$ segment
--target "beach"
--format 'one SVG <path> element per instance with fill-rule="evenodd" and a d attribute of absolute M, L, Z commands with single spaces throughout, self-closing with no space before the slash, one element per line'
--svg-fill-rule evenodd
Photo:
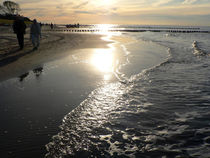
<path fill-rule="evenodd" d="M 1 43 L 3 47 L 1 49 L 1 65 L 0 70 L 1 96 L 6 99 L 1 99 L 1 126 L 2 124 L 1 133 L 1 156 L 6 157 L 17 157 L 43 157 L 45 154 L 45 146 L 50 140 L 51 136 L 57 133 L 63 117 L 77 106 L 93 90 L 103 84 L 103 76 L 93 73 L 94 76 L 88 76 L 91 74 L 86 74 L 86 81 L 77 73 L 75 71 L 79 72 L 78 67 L 70 71 L 69 75 L 75 75 L 73 76 L 60 76 L 58 71 L 63 69 L 56 70 L 56 67 L 58 67 L 64 62 L 64 67 L 69 66 L 69 62 L 77 62 L 73 58 L 74 54 L 91 54 L 92 49 L 107 49 L 110 47 L 107 45 L 114 42 L 110 40 L 102 40 L 102 37 L 106 37 L 105 35 L 93 34 L 59 33 L 51 31 L 49 32 L 43 32 L 40 46 L 37 51 L 32 51 L 33 48 L 29 38 L 29 32 L 25 36 L 25 48 L 19 52 L 15 34 L 12 33 L 11 29 L 5 29 L 1 35 Z M 46 72 L 53 72 L 56 71 L 55 77 L 53 81 L 47 81 L 46 88 L 45 86 L 40 89 L 40 85 L 33 85 L 32 81 L 39 82 Z M 66 90 L 65 91 L 66 84 L 70 84 Z M 126 39 L 119 38 L 127 43 Z M 63 82 L 58 80 L 64 78 Z M 7 90 L 13 92 L 8 94 Z M 32 90 L 28 87 L 32 86 Z M 5 125 L 4 121 L 8 122 Z M 63 59 L 68 58 L 67 61 Z M 24 154 L 22 150 L 26 151 Z M 82 69 L 80 65 L 79 69 Z"/>
<path fill-rule="evenodd" d="M 5 114 L 5 111 L 9 110 L 10 112 L 2 116 L 2 125 L 4 121 L 8 122 L 1 129 L 2 142 L 1 151 L 1 156 L 5 157 L 10 156 L 18 154 L 22 155 L 21 157 L 27 157 L 27 155 L 19 151 L 20 148 L 24 149 L 31 143 L 31 148 L 39 148 L 40 144 L 42 149 L 36 149 L 34 157 L 40 157 L 40 153 L 44 157 L 44 147 L 48 140 L 49 142 L 50 133 L 53 129 L 55 135 L 63 116 L 69 112 L 75 106 L 79 104 L 81 97 L 71 98 L 68 100 L 73 100 L 70 106 L 65 104 L 60 97 L 56 98 L 56 102 L 62 104 L 62 107 L 55 107 L 53 108 L 50 96 L 49 96 L 53 89 L 47 89 L 51 91 L 43 94 L 48 96 L 45 100 L 43 105 L 36 94 L 43 93 L 38 90 L 33 95 L 27 96 L 27 91 L 24 90 L 24 86 L 18 85 L 20 81 L 27 77 L 28 72 L 32 71 L 38 77 L 42 70 L 45 72 L 44 64 L 67 57 L 76 53 L 78 49 L 104 48 L 108 48 L 107 44 L 111 42 L 102 40 L 102 35 L 86 34 L 70 34 L 51 32 L 47 33 L 43 32 L 42 34 L 41 45 L 37 51 L 32 51 L 33 47 L 29 39 L 29 34 L 25 34 L 25 49 L 18 51 L 17 41 L 14 34 L 12 34 L 10 30 L 6 33 L 1 35 L 1 40 L 3 48 L 1 48 L 1 54 L 0 81 L 3 82 L 2 87 L 4 85 L 4 81 L 13 78 L 18 78 L 19 81 L 14 84 L 15 88 L 13 92 L 17 90 L 22 92 L 19 94 L 11 94 L 11 96 L 4 96 L 8 99 L 13 99 L 12 103 L 7 104 L 1 99 L 1 112 Z M 27 138 L 30 143 L 23 143 L 20 137 Z M 26 104 L 31 104 L 32 102 L 35 109 L 30 113 L 32 106 Z M 51 123 L 55 125 L 52 129 L 48 130 Z M 30 132 L 30 128 L 36 128 L 36 131 Z M 53 109 L 50 113 L 46 108 Z M 28 151 L 30 158 L 32 153 Z M 1 94 L 2 94 L 9 95 L 1 91 Z M 85 92 L 77 95 L 84 95 Z M 11 148 L 14 144 L 14 151 Z M 12 104 L 17 104 L 14 108 Z M 9 107 L 13 109 L 12 111 L 8 109 Z M 30 141 L 29 135 L 32 137 Z M 10 116 L 11 112 L 14 114 Z M 60 111 L 57 114 L 56 111 Z M 20 143 L 21 147 L 18 147 Z M 19 153 L 16 153 L 16 149 Z M 37 88 L 34 84 L 35 88 Z"/>
<path fill-rule="evenodd" d="M 70 34 L 51 32 L 42 34 L 41 43 L 40 49 L 34 52 L 33 53 L 33 49 L 28 32 L 25 36 L 25 46 L 24 50 L 18 51 L 18 46 L 16 36 L 10 29 L 9 33 L 2 33 L 1 36 L 2 47 L 0 51 L 1 63 L 2 67 L 0 76 L 7 76 L 6 73 L 9 75 L 14 74 L 14 76 L 22 73 L 35 67 L 48 61 L 54 60 L 63 56 L 71 51 L 76 49 L 93 48 L 106 47 L 107 42 L 101 40 L 101 35 L 96 36 L 89 34 L 74 34 L 68 35 Z M 2 81 L 8 78 L 1 78 Z M 14 72 L 8 72 L 12 70 Z M 17 60 L 17 62 L 12 62 L 15 61 Z M 11 60 L 11 64 L 9 64 Z"/>
<path fill-rule="evenodd" d="M 36 158 L 41 157 L 51 158 L 82 157 L 208 157 L 209 153 L 209 99 L 209 49 L 208 42 L 210 38 L 209 34 L 193 33 L 146 32 L 99 32 L 75 33 L 64 31 L 57 31 L 43 30 L 40 48 L 34 52 L 29 39 L 29 34 L 25 34 L 25 49 L 16 52 L 17 42 L 13 33 L 8 31 L 0 35 L 1 39 L 0 43 L 4 46 L 0 51 L 0 125 L 0 157 Z"/>

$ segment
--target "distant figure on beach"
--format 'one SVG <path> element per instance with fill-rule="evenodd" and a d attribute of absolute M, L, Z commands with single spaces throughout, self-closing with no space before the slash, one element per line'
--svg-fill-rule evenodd
<path fill-rule="evenodd" d="M 21 17 L 17 17 L 13 24 L 13 30 L 14 32 L 17 36 L 18 41 L 20 49 L 21 50 L 23 49 L 24 45 L 24 37 L 26 26 L 23 19 Z"/>
<path fill-rule="evenodd" d="M 53 28 L 53 24 L 51 22 L 50 26 L 52 30 Z"/>
<path fill-rule="evenodd" d="M 38 48 L 40 43 L 41 33 L 41 28 L 39 22 L 38 24 L 36 19 L 34 19 L 30 29 L 30 39 L 32 40 L 33 48 L 34 46 L 33 50 L 39 49 Z"/>

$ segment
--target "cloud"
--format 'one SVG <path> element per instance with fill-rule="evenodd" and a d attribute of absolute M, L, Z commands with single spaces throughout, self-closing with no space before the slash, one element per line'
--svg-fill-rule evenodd
<path fill-rule="evenodd" d="M 43 2 L 45 0 L 27 0 L 29 1 L 24 0 L 20 0 L 16 3 L 20 3 L 20 4 L 24 3 L 24 4 L 28 3 L 32 3 Z"/>
<path fill-rule="evenodd" d="M 86 1 L 82 3 L 80 3 L 80 4 L 73 7 L 75 9 L 77 9 L 85 6 L 90 2 Z"/>
<path fill-rule="evenodd" d="M 62 3 L 57 5 L 56 8 L 56 9 L 60 9 L 61 11 L 64 10 L 68 9 L 69 8 L 73 5 L 75 5 L 71 2 L 63 4 Z"/>
<path fill-rule="evenodd" d="M 115 7 L 113 8 L 111 9 L 113 10 L 117 10 L 119 8 Z"/>
<path fill-rule="evenodd" d="M 159 1 L 155 3 L 154 2 L 154 6 L 163 6 L 169 4 L 175 0 L 161 0 L 163 1 Z"/>
<path fill-rule="evenodd" d="M 95 14 L 95 12 L 90 11 L 86 11 L 78 10 L 73 13 L 80 14 Z"/>
<path fill-rule="evenodd" d="M 184 0 L 183 4 L 193 4 L 197 2 L 199 0 Z"/>
<path fill-rule="evenodd" d="M 193 21 L 192 17 L 196 17 L 200 24 L 201 25 L 207 22 L 208 20 L 210 25 L 210 21 L 203 17 L 210 14 L 210 0 L 76 0 L 58 0 L 54 1 L 50 0 L 13 0 L 18 2 L 22 10 L 21 14 L 28 17 L 35 18 L 39 19 L 43 21 L 49 21 L 53 20 L 58 22 L 69 23 L 73 22 L 75 20 L 82 23 L 101 23 L 105 22 L 105 18 L 110 21 L 114 23 L 129 23 L 136 22 L 136 20 L 140 23 L 144 23 L 149 22 L 158 24 L 158 20 L 162 22 L 165 20 L 172 23 L 173 20 L 176 21 L 179 19 L 184 21 L 182 17 L 191 17 L 188 19 Z M 0 0 L 1 4 L 4 0 Z M 140 20 L 138 20 L 139 16 Z"/>

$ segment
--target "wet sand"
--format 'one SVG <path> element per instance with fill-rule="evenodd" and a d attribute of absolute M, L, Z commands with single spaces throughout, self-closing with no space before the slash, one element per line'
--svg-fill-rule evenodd
<path fill-rule="evenodd" d="M 46 37 L 62 36 L 63 39 L 47 44 L 42 43 L 43 48 L 36 52 L 24 53 L 15 60 L 2 64 L 1 69 L 5 72 L 1 74 L 0 91 L 0 141 L 0 157 L 16 158 L 40 158 L 47 154 L 47 158 L 86 157 L 99 157 L 103 155 L 107 157 L 130 157 L 194 157 L 199 156 L 208 157 L 209 153 L 209 107 L 208 79 L 209 65 L 209 58 L 197 57 L 193 53 L 196 49 L 192 48 L 193 38 L 197 41 L 202 41 L 201 50 L 209 47 L 208 43 L 209 35 L 198 34 L 186 36 L 182 34 L 169 36 L 161 33 L 146 32 L 137 34 L 126 34 L 137 39 L 136 43 L 132 43 L 132 39 L 121 36 L 114 36 L 113 41 L 101 41 L 101 35 L 87 34 L 56 34 L 46 33 Z M 71 44 L 80 40 L 85 40 L 81 37 L 88 37 L 86 47 Z M 29 44 L 27 48 L 31 50 L 31 45 Z M 107 32 L 106 39 L 110 36 Z"/>
<path fill-rule="evenodd" d="M 0 93 L 1 97 L 0 106 L 0 122 L 1 126 L 0 131 L 0 157 L 29 157 L 31 158 L 44 157 L 46 152 L 45 145 L 50 141 L 51 137 L 57 133 L 63 117 L 77 106 L 87 97 L 90 92 L 103 83 L 103 76 L 92 70 L 88 70 L 88 68 L 83 72 L 85 65 L 68 65 L 69 61 L 74 62 L 72 55 L 83 52 L 84 54 L 92 49 L 109 49 L 108 45 L 111 41 L 102 40 L 103 35 L 89 34 L 84 34 L 44 32 L 42 36 L 40 48 L 36 51 L 32 51 L 32 46 L 29 40 L 29 34 L 25 34 L 25 48 L 20 51 L 16 51 L 18 48 L 16 39 L 14 34 L 8 33 L 1 34 L 1 42 L 4 46 L 0 52 L 1 65 L 0 68 Z M 59 69 L 55 69 L 59 64 L 61 65 Z M 68 66 L 69 70 L 65 67 Z M 62 74 L 59 73 L 63 70 Z M 66 58 L 66 61 L 62 60 Z"/>
<path fill-rule="evenodd" d="M 92 48 L 107 48 L 107 45 L 109 42 L 102 40 L 102 35 L 90 34 L 59 33 L 53 32 L 43 32 L 42 35 L 41 42 L 40 46 L 38 50 L 34 51 L 28 34 L 25 35 L 25 46 L 23 50 L 19 51 L 16 38 L 14 34 L 10 33 L 4 33 L 0 35 L 0 43 L 2 46 L 0 50 L 0 81 L 6 80 L 6 79 L 17 76 L 19 74 L 21 74 L 51 60 L 55 60 L 64 56 L 73 53 L 73 50 L 79 49 Z"/>
<path fill-rule="evenodd" d="M 26 34 L 26 46 L 23 51 L 16 52 L 0 58 L 5 59 L 16 57 L 15 60 L 3 63 L 0 69 L 0 122 L 1 126 L 0 131 L 0 157 L 42 158 L 46 153 L 46 149 L 45 145 L 49 143 L 52 139 L 53 135 L 56 135 L 60 131 L 59 127 L 62 123 L 63 117 L 82 103 L 94 90 L 100 87 L 120 80 L 131 75 L 141 71 L 146 68 L 156 65 L 154 59 L 159 58 L 161 59 L 158 63 L 163 60 L 150 52 L 151 47 L 157 49 L 156 45 L 152 46 L 149 44 L 147 45 L 142 41 L 134 46 L 130 45 L 130 49 L 133 53 L 129 58 L 132 61 L 128 62 L 129 50 L 126 50 L 125 45 L 136 41 L 128 37 L 93 34 L 86 33 L 86 34 L 44 32 L 40 48 L 36 51 L 32 51 L 32 46 Z M 110 64 L 112 65 L 114 62 L 118 68 L 128 63 L 128 70 L 124 68 L 126 74 L 114 74 L 111 70 Z M 15 38 L 9 42 L 15 46 Z M 165 50 L 159 48 L 161 53 Z M 4 49 L 2 55 L 7 51 Z M 141 59 L 140 61 L 134 59 Z"/>

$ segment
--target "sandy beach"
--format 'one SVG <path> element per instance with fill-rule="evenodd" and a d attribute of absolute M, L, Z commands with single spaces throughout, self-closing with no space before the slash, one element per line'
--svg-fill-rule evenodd
<path fill-rule="evenodd" d="M 15 36 L 9 29 L 0 35 L 2 47 L 0 51 L 0 94 L 2 98 L 0 102 L 1 127 L 0 134 L 1 139 L 0 152 L 0 157 L 43 157 L 46 153 L 45 145 L 50 141 L 51 137 L 59 132 L 59 126 L 64 116 L 81 103 L 94 89 L 117 79 L 113 76 L 109 81 L 104 81 L 104 77 L 103 72 L 99 72 L 91 67 L 86 65 L 84 61 L 96 50 L 102 51 L 112 49 L 109 44 L 119 41 L 121 43 L 128 43 L 133 40 L 116 36 L 108 40 L 108 35 L 103 35 L 91 33 L 81 34 L 83 33 L 59 33 L 51 31 L 43 32 L 40 46 L 38 50 L 32 51 L 33 47 L 29 39 L 29 34 L 25 34 L 25 46 L 23 50 L 18 51 L 17 41 Z M 121 46 L 116 44 L 116 48 Z M 73 56 L 78 53 L 78 56 Z M 81 62 L 81 64 L 76 64 Z"/>
<path fill-rule="evenodd" d="M 27 71 L 37 67 L 37 66 L 49 61 L 58 59 L 63 57 L 63 56 L 72 54 L 76 49 L 99 48 L 107 48 L 108 41 L 101 40 L 102 36 L 103 35 L 89 34 L 62 33 L 58 33 L 51 31 L 43 31 L 41 41 L 40 48 L 36 51 L 32 51 L 33 48 L 29 36 L 29 32 L 25 36 L 25 48 L 19 52 L 16 36 L 17 35 L 13 34 L 11 29 L 1 29 L 3 30 L 0 36 L 0 42 L 1 46 L 0 53 L 0 81 L 13 77 L 14 77 Z"/>
<path fill-rule="evenodd" d="M 0 42 L 2 46 L 0 50 L 0 145 L 0 158 L 56 158 L 79 157 L 189 157 L 209 158 L 209 146 L 210 142 L 209 133 L 209 80 L 210 76 L 209 53 L 209 34 L 198 33 L 140 32 L 117 32 L 73 33 L 69 31 L 52 31 L 44 28 L 40 47 L 37 51 L 32 51 L 32 46 L 29 38 L 28 29 L 25 38 L 25 48 L 19 52 L 15 36 L 10 29 L 6 29 L 0 36 Z"/>
<path fill-rule="evenodd" d="M 63 0 L 56 1 L 44 0 L 5 0 L 0 2 L 0 158 L 210 158 L 210 22 L 210 0 L 126 0 L 79 0 L 75 1 Z"/>

